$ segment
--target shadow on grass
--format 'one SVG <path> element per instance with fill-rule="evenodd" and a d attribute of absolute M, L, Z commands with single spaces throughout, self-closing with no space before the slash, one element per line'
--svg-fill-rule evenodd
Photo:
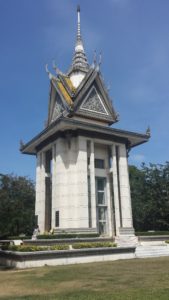
<path fill-rule="evenodd" d="M 14 270 L 14 267 L 2 266 L 0 264 L 0 271 L 5 271 Z"/>
<path fill-rule="evenodd" d="M 137 292 L 131 290 L 126 293 L 122 294 L 121 294 L 120 290 L 118 294 L 117 290 L 115 293 L 106 293 L 98 291 L 78 291 L 67 294 L 68 293 L 60 295 L 62 294 L 57 295 L 57 294 L 38 295 L 30 296 L 32 295 L 17 297 L 6 297 L 2 299 L 5 300 L 168 300 L 169 298 L 169 289 L 162 290 L 157 292 L 152 289 L 148 292 L 141 290 Z"/>

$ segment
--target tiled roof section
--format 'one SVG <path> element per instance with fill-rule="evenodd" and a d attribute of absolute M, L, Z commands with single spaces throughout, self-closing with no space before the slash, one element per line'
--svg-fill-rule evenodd
<path fill-rule="evenodd" d="M 64 81 L 65 79 L 66 83 L 73 94 L 74 92 L 75 94 L 76 89 L 73 85 L 69 77 L 68 76 L 64 76 Z"/>
<path fill-rule="evenodd" d="M 55 81 L 55 84 L 57 84 L 57 86 L 59 89 L 59 90 L 64 98 L 68 105 L 71 106 L 73 105 L 73 102 L 69 94 L 61 81 L 57 78 Z"/>

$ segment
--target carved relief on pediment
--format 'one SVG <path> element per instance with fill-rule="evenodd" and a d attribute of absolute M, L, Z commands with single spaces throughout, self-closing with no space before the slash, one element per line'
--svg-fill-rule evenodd
<path fill-rule="evenodd" d="M 56 94 L 55 99 L 55 105 L 53 111 L 52 118 L 51 122 L 55 121 L 60 114 L 64 111 L 64 108 L 59 96 Z"/>
<path fill-rule="evenodd" d="M 108 115 L 107 111 L 100 96 L 99 95 L 95 87 L 92 87 L 92 88 L 86 97 L 82 104 L 80 108 L 86 110 L 91 111 L 102 114 Z"/>

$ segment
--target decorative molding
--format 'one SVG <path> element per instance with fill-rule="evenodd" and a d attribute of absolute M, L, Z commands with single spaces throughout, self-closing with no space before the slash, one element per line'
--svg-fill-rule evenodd
<path fill-rule="evenodd" d="M 103 103 L 101 98 L 98 93 L 95 87 L 93 86 L 85 98 L 80 108 L 82 110 L 86 110 L 88 111 L 97 113 L 105 115 L 109 115 Z"/>

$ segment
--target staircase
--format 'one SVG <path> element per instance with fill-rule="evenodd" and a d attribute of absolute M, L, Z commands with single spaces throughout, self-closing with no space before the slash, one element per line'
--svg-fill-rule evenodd
<path fill-rule="evenodd" d="M 169 243 L 168 245 L 164 242 L 158 243 L 156 244 L 152 242 L 153 243 L 147 242 L 149 243 L 144 242 L 137 246 L 135 253 L 136 257 L 137 258 L 141 258 L 156 257 L 165 256 L 169 256 Z"/>

